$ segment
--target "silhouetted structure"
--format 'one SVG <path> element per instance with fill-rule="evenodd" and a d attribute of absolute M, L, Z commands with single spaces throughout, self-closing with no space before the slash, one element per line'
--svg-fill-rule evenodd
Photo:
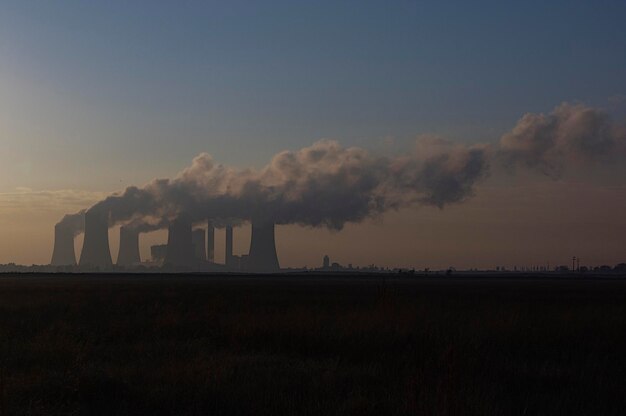
<path fill-rule="evenodd" d="M 211 262 L 214 262 L 214 250 L 215 244 L 214 227 L 211 220 L 207 220 L 207 260 Z"/>
<path fill-rule="evenodd" d="M 206 248 L 205 229 L 196 229 L 192 231 L 192 240 L 194 256 L 195 259 L 201 261 L 206 261 Z"/>
<path fill-rule="evenodd" d="M 139 234 L 136 230 L 123 226 L 120 229 L 120 242 L 117 263 L 118 266 L 129 266 L 140 263 L 139 240 Z"/>
<path fill-rule="evenodd" d="M 58 266 L 72 266 L 76 265 L 76 259 L 74 247 L 74 236 L 70 229 L 61 224 L 56 224 L 55 226 L 54 247 L 51 261 L 51 265 Z"/>
<path fill-rule="evenodd" d="M 104 268 L 111 268 L 112 262 L 109 245 L 108 234 L 108 220 L 106 212 L 90 210 L 85 213 L 85 232 L 83 245 L 79 265 L 86 266 Z"/>
<path fill-rule="evenodd" d="M 330 266 L 330 260 L 328 255 L 325 255 L 323 258 L 323 267 L 324 269 L 328 269 Z"/>
<path fill-rule="evenodd" d="M 167 252 L 167 245 L 165 244 L 161 244 L 159 245 L 155 245 L 151 246 L 151 257 L 153 261 L 162 261 L 165 259 Z"/>
<path fill-rule="evenodd" d="M 276 251 L 274 231 L 274 223 L 270 222 L 257 221 L 252 223 L 252 231 L 250 249 L 248 258 L 246 262 L 246 270 L 254 272 L 275 272 L 280 268 Z"/>
<path fill-rule="evenodd" d="M 225 264 L 228 266 L 232 266 L 233 260 L 233 229 L 232 225 L 227 225 L 225 232 Z"/>
<path fill-rule="evenodd" d="M 192 223 L 186 216 L 181 216 L 170 224 L 169 229 L 168 236 L 167 251 L 164 264 L 171 266 L 181 266 L 188 267 L 194 265 L 192 237 Z"/>

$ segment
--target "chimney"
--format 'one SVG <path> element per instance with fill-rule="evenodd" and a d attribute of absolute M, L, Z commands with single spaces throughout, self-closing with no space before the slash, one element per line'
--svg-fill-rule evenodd
<path fill-rule="evenodd" d="M 118 266 L 131 266 L 140 263 L 139 242 L 139 235 L 138 231 L 122 226 L 120 229 L 120 242 L 117 263 Z"/>
<path fill-rule="evenodd" d="M 211 262 L 214 262 L 214 250 L 215 244 L 214 231 L 214 227 L 211 221 L 212 220 L 208 220 L 207 235 L 207 260 Z"/>
<path fill-rule="evenodd" d="M 205 229 L 196 229 L 192 231 L 192 240 L 194 255 L 194 259 L 204 262 L 207 260 L 206 254 L 206 250 Z"/>
<path fill-rule="evenodd" d="M 194 264 L 193 254 L 192 233 L 192 223 L 188 218 L 181 216 L 172 222 L 169 227 L 166 257 L 164 264 L 172 266 L 182 266 L 189 267 Z"/>
<path fill-rule="evenodd" d="M 252 231 L 249 255 L 246 263 L 248 271 L 255 272 L 274 272 L 280 269 L 275 245 L 274 226 L 273 222 L 252 221 Z"/>
<path fill-rule="evenodd" d="M 225 231 L 226 232 L 225 239 L 225 265 L 228 266 L 232 265 L 233 255 L 233 230 L 232 225 L 227 225 Z"/>
<path fill-rule="evenodd" d="M 56 224 L 55 226 L 54 247 L 51 261 L 51 265 L 56 266 L 65 266 L 69 265 L 74 266 L 76 265 L 76 260 L 74 246 L 74 236 L 69 228 L 61 224 Z"/>
<path fill-rule="evenodd" d="M 98 211 L 90 210 L 85 213 L 85 229 L 84 240 L 79 265 L 82 266 L 88 266 L 104 268 L 110 268 L 112 264 L 108 238 L 108 219 L 106 213 Z"/>

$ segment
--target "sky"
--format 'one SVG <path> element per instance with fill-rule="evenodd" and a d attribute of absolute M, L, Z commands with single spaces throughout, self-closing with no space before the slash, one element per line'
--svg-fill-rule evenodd
<path fill-rule="evenodd" d="M 4 1 L 0 3 L 0 223 L 0 262 L 47 263 L 51 255 L 54 224 L 65 214 L 89 207 L 111 193 L 158 178 L 172 178 L 203 151 L 227 166 L 262 168 L 281 150 L 296 151 L 326 138 L 376 154 L 396 157 L 414 151 L 416 138 L 431 134 L 466 146 L 497 142 L 527 113 L 549 113 L 563 102 L 580 103 L 602 111 L 618 123 L 626 119 L 626 5 L 623 1 L 479 2 L 269 1 L 265 2 L 157 1 Z M 616 171 L 588 173 L 579 171 L 556 179 L 535 174 L 493 175 L 475 186 L 471 198 L 442 208 L 429 206 L 406 207 L 345 226 L 341 231 L 290 225 L 277 227 L 277 246 L 283 266 L 318 265 L 324 253 L 343 264 L 414 267 L 485 267 L 565 263 L 575 254 L 592 264 L 626 262 L 626 181 L 621 181 Z M 147 257 L 150 244 L 164 241 L 164 232 L 142 236 L 142 256 Z M 236 229 L 236 252 L 245 253 L 249 226 Z M 117 237 L 112 229 L 111 248 L 115 258 Z"/>

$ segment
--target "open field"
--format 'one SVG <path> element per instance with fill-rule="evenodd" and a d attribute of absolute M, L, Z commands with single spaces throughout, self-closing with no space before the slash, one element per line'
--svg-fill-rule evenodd
<path fill-rule="evenodd" d="M 623 414 L 626 398 L 626 279 L 489 278 L 307 277 L 184 276 L 124 275 L 64 276 L 0 276 L 0 415 L 94 414 L 223 415 L 422 414 L 426 415 Z"/>

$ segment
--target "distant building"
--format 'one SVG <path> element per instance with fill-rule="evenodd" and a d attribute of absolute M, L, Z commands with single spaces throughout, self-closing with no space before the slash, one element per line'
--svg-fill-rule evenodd
<path fill-rule="evenodd" d="M 330 260 L 328 255 L 325 255 L 323 258 L 323 267 L 324 269 L 328 269 L 330 266 Z"/>

